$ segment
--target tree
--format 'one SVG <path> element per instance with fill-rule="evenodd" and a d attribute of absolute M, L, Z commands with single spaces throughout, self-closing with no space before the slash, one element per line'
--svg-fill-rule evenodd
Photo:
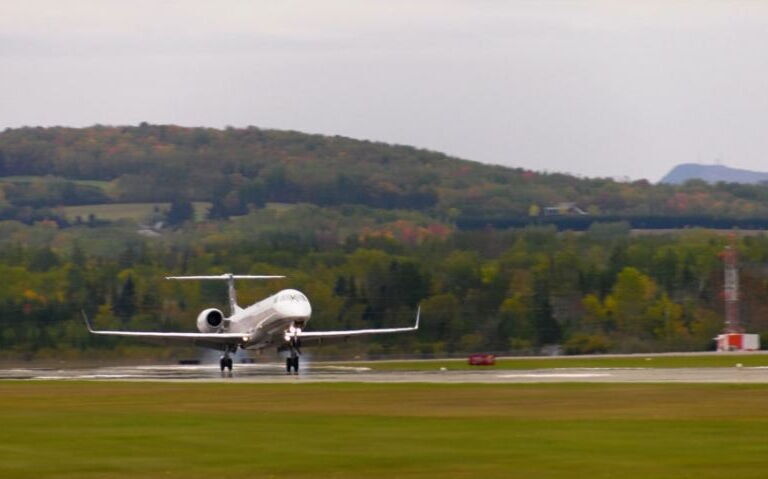
<path fill-rule="evenodd" d="M 611 312 L 595 294 L 587 294 L 582 300 L 582 305 L 584 308 L 585 313 L 581 321 L 583 329 L 593 332 L 606 332 L 614 328 L 613 327 Z"/>
<path fill-rule="evenodd" d="M 480 261 L 477 253 L 469 251 L 454 251 L 445 260 L 442 264 L 443 273 L 442 277 L 443 281 L 443 288 L 455 294 L 459 297 L 463 297 L 470 288 L 481 286 L 481 272 Z"/>
<path fill-rule="evenodd" d="M 613 313 L 618 329 L 627 335 L 648 335 L 652 333 L 653 327 L 646 312 L 653 302 L 657 289 L 655 282 L 649 277 L 633 267 L 626 267 L 621 270 L 614 285 L 610 297 L 606 299 L 606 308 Z"/>
<path fill-rule="evenodd" d="M 73 245 L 70 260 L 75 266 L 79 268 L 83 268 L 86 263 L 86 259 L 85 254 L 79 242 L 76 241 Z"/>
<path fill-rule="evenodd" d="M 121 320 L 126 321 L 134 315 L 136 311 L 136 294 L 134 280 L 129 276 L 125 281 L 117 296 L 113 309 L 114 312 Z"/>
<path fill-rule="evenodd" d="M 49 248 L 45 247 L 35 252 L 30 261 L 29 270 L 37 272 L 44 272 L 50 270 L 50 269 L 60 265 L 60 261 L 57 255 Z"/>
<path fill-rule="evenodd" d="M 664 341 L 668 344 L 673 344 L 686 341 L 689 337 L 689 332 L 685 324 L 682 319 L 683 313 L 683 307 L 670 300 L 668 295 L 664 293 L 649 307 L 647 312 L 649 325 L 654 328 L 654 333 L 656 337 Z"/>
<path fill-rule="evenodd" d="M 561 337 L 561 332 L 560 327 L 553 315 L 552 307 L 550 301 L 549 284 L 547 280 L 543 278 L 536 278 L 534 281 L 532 303 L 532 322 L 536 330 L 539 343 L 544 345 L 557 343 Z"/>
<path fill-rule="evenodd" d="M 448 292 L 430 297 L 422 303 L 422 314 L 424 318 L 429 318 L 429 321 L 424 321 L 421 330 L 421 334 L 429 337 L 433 340 L 450 343 L 452 343 L 458 339 L 463 331 L 463 325 L 459 312 L 461 307 L 460 303 L 456 297 Z"/>
<path fill-rule="evenodd" d="M 177 226 L 194 218 L 194 208 L 191 202 L 187 200 L 174 200 L 171 204 L 171 206 L 166 216 L 167 223 L 172 226 Z"/>
<path fill-rule="evenodd" d="M 499 313 L 498 346 L 504 349 L 510 344 L 510 340 L 527 341 L 532 344 L 536 339 L 536 332 L 531 321 L 531 315 L 530 306 L 522 294 L 516 293 L 515 295 L 504 300 L 499 308 Z"/>

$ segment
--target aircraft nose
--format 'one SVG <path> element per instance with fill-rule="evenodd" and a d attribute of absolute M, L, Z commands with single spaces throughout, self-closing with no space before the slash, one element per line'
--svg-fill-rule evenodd
<path fill-rule="evenodd" d="M 311 314 L 311 308 L 308 302 L 286 302 L 279 305 L 279 313 L 285 317 L 300 318 L 308 318 Z"/>

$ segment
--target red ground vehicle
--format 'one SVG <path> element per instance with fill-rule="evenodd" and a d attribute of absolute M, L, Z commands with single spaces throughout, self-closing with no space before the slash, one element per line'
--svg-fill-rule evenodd
<path fill-rule="evenodd" d="M 471 354 L 468 359 L 468 364 L 474 366 L 486 366 L 495 365 L 495 356 L 492 354 Z"/>

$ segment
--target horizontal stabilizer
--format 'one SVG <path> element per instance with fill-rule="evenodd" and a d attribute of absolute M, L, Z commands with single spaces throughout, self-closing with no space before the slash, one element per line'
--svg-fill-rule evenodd
<path fill-rule="evenodd" d="M 237 275 L 229 273 L 218 275 L 202 275 L 180 276 L 169 276 L 164 279 L 171 280 L 223 280 L 228 282 L 228 291 L 230 310 L 230 314 L 233 315 L 242 310 L 237 304 L 236 292 L 234 284 L 236 279 L 276 279 L 285 278 L 285 276 L 269 275 Z"/>
<path fill-rule="evenodd" d="M 285 278 L 285 276 L 271 275 L 245 275 L 223 274 L 221 275 L 212 275 L 190 276 L 171 276 L 164 278 L 168 280 L 223 280 L 246 279 L 278 279 Z"/>

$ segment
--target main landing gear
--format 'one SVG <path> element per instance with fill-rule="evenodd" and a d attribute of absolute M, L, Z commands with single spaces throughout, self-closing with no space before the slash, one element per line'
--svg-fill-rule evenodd
<path fill-rule="evenodd" d="M 231 373 L 233 366 L 233 361 L 231 357 L 225 357 L 227 356 L 220 358 L 220 368 L 223 373 L 227 368 L 230 373 Z"/>
<path fill-rule="evenodd" d="M 230 355 L 231 350 L 225 350 L 223 355 L 220 359 L 220 369 L 223 377 L 225 374 L 225 370 L 229 370 L 226 373 L 230 376 L 232 376 L 233 360 Z"/>

